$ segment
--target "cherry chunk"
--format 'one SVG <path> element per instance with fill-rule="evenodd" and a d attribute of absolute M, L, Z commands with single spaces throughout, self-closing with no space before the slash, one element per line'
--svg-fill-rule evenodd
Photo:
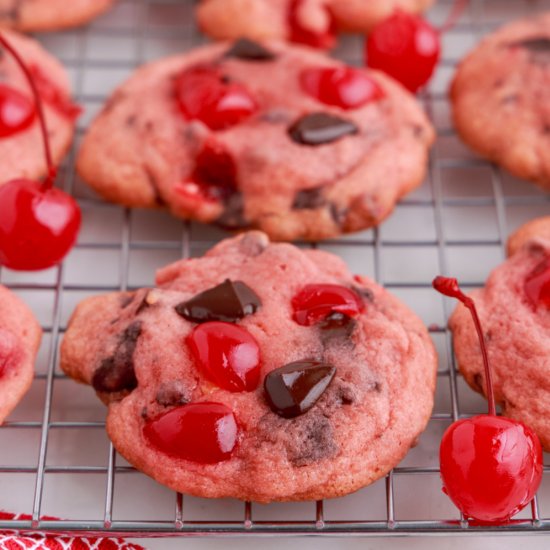
<path fill-rule="evenodd" d="M 305 286 L 300 292 L 293 297 L 292 304 L 294 315 L 294 319 L 299 325 L 310 326 L 319 323 L 335 312 L 351 317 L 358 315 L 364 309 L 364 305 L 360 297 L 353 291 L 343 286 L 332 284 L 311 284 Z"/>
<path fill-rule="evenodd" d="M 0 84 L 0 138 L 6 138 L 25 130 L 34 122 L 36 115 L 36 109 L 32 100 L 18 91 L 4 84 Z"/>
<path fill-rule="evenodd" d="M 261 365 L 259 345 L 255 338 L 244 328 L 233 324 L 220 322 L 207 322 L 196 327 L 187 338 L 187 342 L 199 368 L 210 380 L 221 388 L 233 392 L 253 391 L 259 383 Z"/>
<path fill-rule="evenodd" d="M 159 416 L 146 424 L 143 429 L 143 434 L 152 446 L 164 453 L 174 457 L 204 464 L 213 464 L 230 459 L 237 444 L 239 429 L 236 419 L 231 409 L 221 403 L 207 402 L 199 402 L 177 407 Z"/>
<path fill-rule="evenodd" d="M 254 314 L 261 305 L 261 300 L 251 288 L 243 282 L 226 279 L 223 283 L 207 290 L 176 306 L 176 312 L 189 321 L 200 323 L 211 321 L 236 322 L 248 315 Z"/>
<path fill-rule="evenodd" d="M 527 297 L 530 302 L 535 308 L 541 305 L 547 308 L 550 308 L 550 258 L 546 258 L 535 267 L 527 276 L 524 283 L 524 290 Z"/>
<path fill-rule="evenodd" d="M 340 107 L 345 110 L 360 108 L 368 103 L 378 101 L 384 97 L 385 93 L 378 83 L 363 71 L 346 66 L 338 67 L 314 67 L 306 69 L 300 74 L 300 82 L 303 90 L 323 103 Z"/>
<path fill-rule="evenodd" d="M 240 123 L 254 113 L 258 108 L 256 102 L 247 89 L 241 84 L 227 80 L 218 68 L 199 65 L 185 70 L 176 78 L 176 95 L 181 111 L 187 119 L 199 119 L 212 130 L 222 130 Z"/>
<path fill-rule="evenodd" d="M 336 370 L 334 366 L 315 361 L 301 361 L 288 364 L 272 371 L 265 377 L 264 384 L 266 398 L 271 409 L 277 414 L 285 418 L 293 418 L 305 413 L 313 407 L 328 387 L 334 377 Z"/>

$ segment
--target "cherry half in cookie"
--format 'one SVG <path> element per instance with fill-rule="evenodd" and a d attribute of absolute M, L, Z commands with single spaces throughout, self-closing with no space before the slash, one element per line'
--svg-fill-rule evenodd
<path fill-rule="evenodd" d="M 436 277 L 433 282 L 434 288 L 443 294 L 460 300 L 471 312 L 479 339 L 484 363 L 489 413 L 457 421 L 448 428 L 442 438 L 440 449 L 440 465 L 444 491 L 467 518 L 472 518 L 478 522 L 490 524 L 507 522 L 532 500 L 541 482 L 543 469 L 541 444 L 536 435 L 530 428 L 515 420 L 496 416 L 494 395 L 487 353 L 480 323 L 473 300 L 462 293 L 455 278 Z"/>
<path fill-rule="evenodd" d="M 550 308 L 550 258 L 546 258 L 536 266 L 526 278 L 524 284 L 524 291 L 529 301 L 535 308 L 541 305 L 547 308 Z"/>
<path fill-rule="evenodd" d="M 43 138 L 46 161 L 49 173 L 43 183 L 26 179 L 19 179 L 6 182 L 0 186 L 0 264 L 15 270 L 38 270 L 47 268 L 59 263 L 73 246 L 79 230 L 81 216 L 79 208 L 74 199 L 62 191 L 53 187 L 56 171 L 52 161 L 41 97 L 36 83 L 30 70 L 5 37 L 0 32 L 0 45 L 12 55 L 24 73 L 31 87 L 35 102 L 35 107 Z M 12 95 L 7 108 L 0 97 L 1 119 L 0 128 L 5 129 L 7 124 L 14 124 L 14 118 L 19 117 L 18 131 L 26 129 L 34 117 L 31 112 L 14 114 L 15 95 Z M 24 104 L 19 103 L 19 109 Z"/>
<path fill-rule="evenodd" d="M 214 464 L 230 458 L 236 446 L 239 432 L 238 424 L 232 411 L 226 406 L 220 403 L 208 402 L 197 402 L 174 408 L 147 423 L 143 429 L 144 436 L 154 447 L 167 454 L 175 457 L 203 464 Z"/>

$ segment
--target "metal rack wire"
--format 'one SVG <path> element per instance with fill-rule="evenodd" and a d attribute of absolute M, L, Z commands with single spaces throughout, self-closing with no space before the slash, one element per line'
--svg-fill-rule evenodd
<path fill-rule="evenodd" d="M 114 450 L 104 432 L 105 410 L 90 390 L 76 385 L 58 370 L 58 345 L 72 308 L 83 296 L 150 284 L 155 268 L 176 259 L 200 254 L 225 235 L 219 230 L 175 220 L 162 212 L 131 211 L 101 202 L 74 175 L 74 149 L 63 169 L 63 186 L 79 199 L 85 219 L 79 243 L 63 266 L 37 274 L 20 274 L 0 269 L 0 281 L 18 293 L 33 307 L 44 327 L 45 335 L 31 392 L 0 430 L 0 509 L 30 514 L 29 520 L 0 520 L 0 528 L 49 532 L 79 532 L 141 536 L 180 536 L 194 534 L 327 534 L 360 535 L 504 532 L 550 532 L 550 462 L 546 456 L 543 484 L 531 508 L 505 527 L 482 527 L 468 524 L 440 491 L 437 453 L 441 434 L 453 420 L 485 411 L 484 401 L 467 388 L 455 368 L 446 321 L 452 306 L 429 289 L 434 273 L 454 274 L 471 287 L 481 286 L 489 271 L 504 258 L 504 245 L 509 232 L 525 220 L 550 212 L 550 197 L 530 185 L 516 180 L 467 150 L 457 138 L 450 124 L 446 88 L 458 59 L 487 31 L 506 21 L 530 13 L 550 8 L 550 0 L 473 0 L 456 27 L 445 36 L 443 61 L 431 86 L 420 96 L 438 131 L 438 141 L 432 152 L 426 183 L 397 206 L 395 214 L 380 228 L 316 245 L 341 255 L 353 270 L 373 277 L 412 306 L 428 325 L 441 358 L 435 409 L 427 430 L 402 463 L 383 480 L 355 494 L 333 501 L 262 506 L 234 501 L 208 501 L 172 493 L 133 469 Z M 78 129 L 79 137 L 112 88 L 142 62 L 172 52 L 188 49 L 203 40 L 194 29 L 192 0 L 121 0 L 115 10 L 86 29 L 40 36 L 40 40 L 64 61 L 73 79 L 77 100 L 87 109 Z M 335 54 L 351 63 L 361 63 L 361 39 L 346 37 Z M 441 0 L 428 16 L 440 23 L 451 6 L 451 0 Z M 55 515 L 65 520 L 44 519 Z"/>

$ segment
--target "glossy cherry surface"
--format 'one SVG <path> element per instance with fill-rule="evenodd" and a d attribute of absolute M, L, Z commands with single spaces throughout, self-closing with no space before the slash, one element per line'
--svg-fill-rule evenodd
<path fill-rule="evenodd" d="M 229 459 L 237 443 L 239 430 L 237 422 L 231 409 L 221 403 L 205 402 L 197 402 L 174 408 L 145 424 L 143 431 L 145 437 L 151 445 L 167 455 L 203 464 L 213 464 Z"/>
<path fill-rule="evenodd" d="M 364 307 L 362 300 L 355 292 L 343 286 L 332 284 L 311 284 L 305 286 L 300 292 L 293 297 L 292 304 L 294 319 L 298 324 L 305 326 L 310 326 L 323 320 L 332 313 L 340 313 L 352 317 L 360 313 Z"/>
<path fill-rule="evenodd" d="M 547 308 L 550 308 L 550 258 L 546 258 L 535 267 L 527 276 L 524 283 L 524 291 L 529 301 L 534 307 L 538 307 L 540 305 Z"/>
<path fill-rule="evenodd" d="M 368 66 L 385 72 L 401 83 L 411 91 L 415 92 L 427 82 L 432 74 L 440 56 L 440 37 L 438 32 L 427 22 L 418 16 L 397 10 L 394 14 L 377 25 L 367 39 L 366 44 L 366 61 Z"/>
<path fill-rule="evenodd" d="M 535 433 L 521 422 L 496 416 L 494 394 L 491 372 L 481 326 L 473 300 L 462 293 L 455 278 L 436 277 L 433 282 L 434 288 L 445 295 L 460 300 L 471 312 L 479 340 L 483 359 L 489 409 L 489 415 L 480 415 L 453 423 L 446 431 L 441 442 L 440 453 L 441 476 L 445 492 L 466 517 L 484 523 L 502 523 L 507 521 L 531 501 L 541 482 L 543 469 L 541 444 Z"/>
<path fill-rule="evenodd" d="M 199 119 L 213 130 L 221 130 L 237 124 L 247 118 L 257 110 L 257 105 L 254 99 L 244 86 L 235 82 L 227 81 L 217 68 L 208 66 L 196 66 L 182 72 L 176 80 L 176 95 L 181 110 L 187 119 Z"/>
<path fill-rule="evenodd" d="M 326 49 L 332 48 L 336 42 L 336 23 L 331 13 L 327 9 L 326 14 L 328 23 L 327 27 L 322 31 L 315 31 L 303 25 L 300 15 L 300 11 L 304 5 L 305 0 L 291 0 L 288 16 L 288 20 L 290 27 L 290 39 L 291 41 L 307 45 L 315 48 Z"/>
<path fill-rule="evenodd" d="M 346 66 L 328 68 L 316 67 L 305 69 L 300 76 L 301 85 L 305 92 L 326 104 L 333 105 L 346 109 L 356 109 L 370 102 L 376 101 L 384 97 L 384 92 L 377 82 L 361 70 Z"/>
<path fill-rule="evenodd" d="M 533 499 L 542 477 L 542 451 L 540 442 L 532 430 L 521 423 L 506 418 L 489 415 L 482 415 L 456 422 L 449 427 L 443 437 L 440 448 L 440 460 L 443 489 L 465 516 L 486 523 L 500 523 L 505 522 L 522 509 Z"/>
<path fill-rule="evenodd" d="M 38 182 L 22 179 L 8 182 L 0 186 L 0 264 L 15 270 L 37 270 L 47 268 L 59 263 L 75 243 L 80 225 L 81 217 L 79 207 L 71 196 L 56 188 L 44 190 Z"/>
<path fill-rule="evenodd" d="M 221 388 L 234 392 L 252 391 L 259 385 L 261 362 L 259 345 L 254 337 L 243 327 L 229 323 L 221 322 L 208 322 L 197 326 L 187 338 L 187 342 L 199 368 L 210 380 Z"/>
<path fill-rule="evenodd" d="M 5 84 L 0 84 L 0 139 L 12 136 L 27 129 L 34 121 L 36 117 L 36 111 L 34 103 L 30 98 L 18 91 Z"/>

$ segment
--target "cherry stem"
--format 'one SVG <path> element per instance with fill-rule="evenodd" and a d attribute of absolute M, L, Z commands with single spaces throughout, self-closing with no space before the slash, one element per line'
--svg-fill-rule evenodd
<path fill-rule="evenodd" d="M 456 0 L 451 11 L 446 20 L 440 28 L 439 31 L 442 34 L 448 31 L 454 27 L 458 21 L 462 14 L 465 9 L 469 3 L 469 0 Z"/>
<path fill-rule="evenodd" d="M 489 415 L 496 416 L 496 411 L 491 371 L 483 333 L 477 311 L 474 301 L 460 290 L 457 279 L 438 276 L 433 280 L 432 284 L 435 290 L 449 297 L 456 298 L 468 308 L 472 316 L 478 336 L 483 359 L 487 391 L 487 396 L 489 408 Z"/>
<path fill-rule="evenodd" d="M 29 68 L 20 55 L 0 31 L 0 45 L 4 47 L 12 56 L 23 72 L 30 85 L 34 98 L 39 120 L 40 127 L 44 145 L 44 150 L 47 168 L 47 175 L 42 185 L 42 190 L 45 191 L 53 187 L 57 171 L 52 159 L 42 100 L 37 87 L 33 76 Z"/>

